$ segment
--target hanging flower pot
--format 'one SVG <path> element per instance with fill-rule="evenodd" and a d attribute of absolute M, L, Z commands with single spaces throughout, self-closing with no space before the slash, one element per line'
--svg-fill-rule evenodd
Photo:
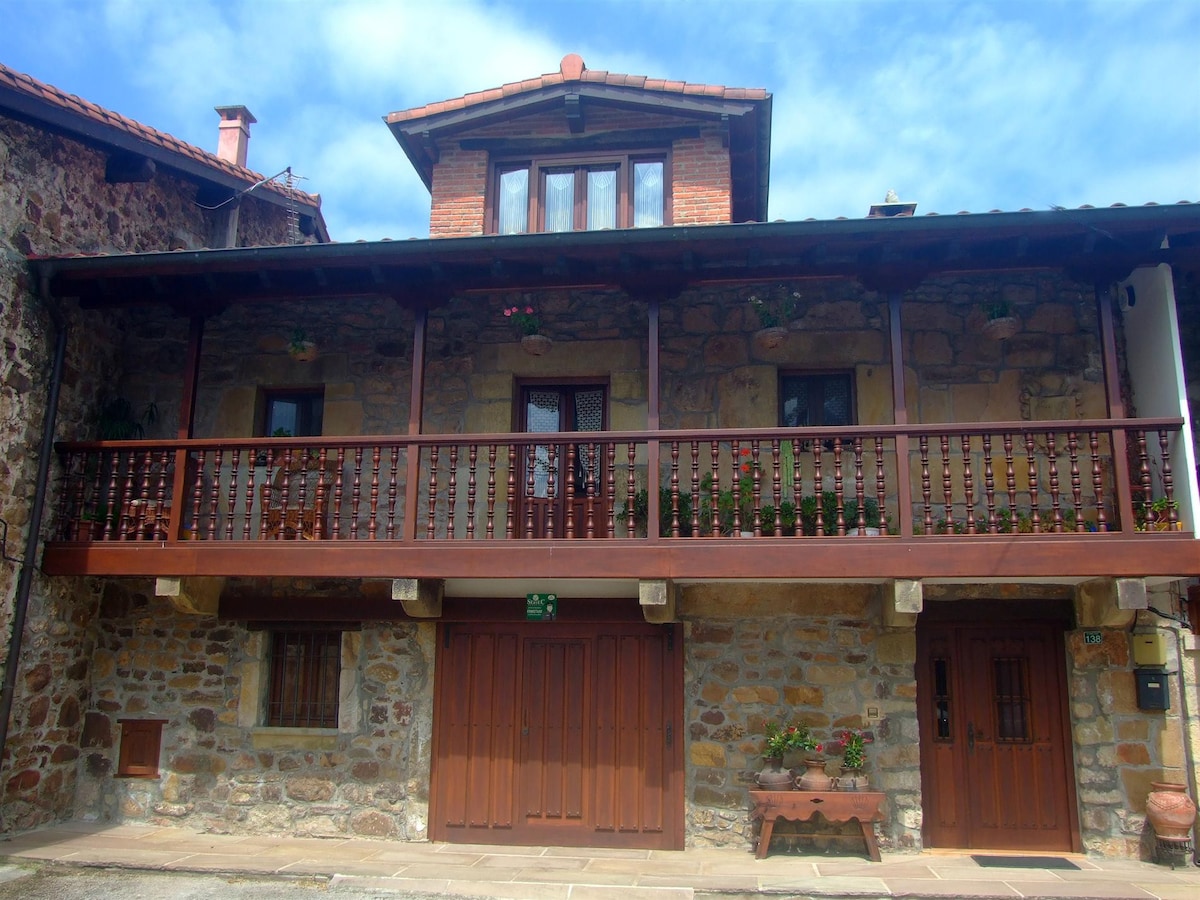
<path fill-rule="evenodd" d="M 988 319 L 983 326 L 983 333 L 989 338 L 996 341 L 1004 341 L 1017 334 L 1021 326 L 1020 320 L 1014 316 L 1008 315 Z"/>
<path fill-rule="evenodd" d="M 552 347 L 552 342 L 550 338 L 544 335 L 543 334 L 526 334 L 521 337 L 521 345 L 525 352 L 534 356 L 541 356 L 546 354 Z"/>
<path fill-rule="evenodd" d="M 308 339 L 303 329 L 296 327 L 287 348 L 290 356 L 298 362 L 311 362 L 317 357 L 318 351 L 316 343 Z"/>
<path fill-rule="evenodd" d="M 778 347 L 782 344 L 786 337 L 788 332 L 787 328 L 782 326 L 769 326 L 761 329 L 754 334 L 755 345 L 762 349 L 773 349 Z"/>

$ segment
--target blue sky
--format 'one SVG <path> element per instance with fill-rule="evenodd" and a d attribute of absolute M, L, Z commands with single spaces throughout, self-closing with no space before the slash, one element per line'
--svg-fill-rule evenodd
<path fill-rule="evenodd" d="M 0 62 L 200 146 L 215 151 L 219 105 L 243 103 L 256 115 L 248 165 L 268 176 L 288 166 L 308 179 L 299 186 L 322 195 L 325 216 L 336 241 L 427 236 L 429 196 L 381 119 L 386 113 L 557 70 L 562 55 L 578 51 L 590 68 L 742 87 L 765 87 L 774 95 L 770 219 L 859 217 L 891 187 L 919 213 L 1200 200 L 1200 0 L 1010 0 L 974 3 L 945 0 L 526 0 L 0 0 Z"/>

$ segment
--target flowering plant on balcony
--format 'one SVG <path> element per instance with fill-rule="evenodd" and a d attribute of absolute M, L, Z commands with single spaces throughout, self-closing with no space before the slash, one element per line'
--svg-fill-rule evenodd
<path fill-rule="evenodd" d="M 771 328 L 786 327 L 794 314 L 798 300 L 802 297 L 799 291 L 788 291 L 781 285 L 779 290 L 769 292 L 765 297 L 755 293 L 749 296 L 749 303 L 756 313 L 762 328 Z"/>
<path fill-rule="evenodd" d="M 789 751 L 821 752 L 823 746 L 813 738 L 806 725 L 800 724 L 781 725 L 775 722 L 771 722 L 766 725 L 763 758 L 781 758 Z"/>
<path fill-rule="evenodd" d="M 859 730 L 847 730 L 842 732 L 839 742 L 842 752 L 842 766 L 847 769 L 861 769 L 865 763 L 865 744 L 873 742 L 871 735 Z"/>
<path fill-rule="evenodd" d="M 540 321 L 531 305 L 520 306 L 514 305 L 503 310 L 504 316 L 512 321 L 519 335 L 525 336 L 539 334 Z"/>

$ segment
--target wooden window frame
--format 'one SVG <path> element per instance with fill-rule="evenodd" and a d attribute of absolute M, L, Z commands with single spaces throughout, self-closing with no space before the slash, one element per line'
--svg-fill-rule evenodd
<path fill-rule="evenodd" d="M 117 719 L 118 723 L 121 727 L 117 770 L 114 776 L 125 778 L 157 778 L 159 774 L 159 759 L 161 751 L 162 731 L 167 719 Z"/>
<path fill-rule="evenodd" d="M 816 379 L 837 376 L 845 377 L 848 383 L 850 421 L 846 423 L 836 423 L 832 424 L 820 422 L 798 427 L 810 427 L 819 428 L 858 424 L 856 381 L 854 370 L 842 369 L 789 369 L 779 371 L 778 376 L 777 422 L 784 428 L 784 404 L 786 398 L 783 389 L 784 379 L 792 378 Z M 809 410 L 813 409 L 813 384 L 809 385 Z M 823 402 L 816 405 L 823 417 L 824 407 Z"/>
<path fill-rule="evenodd" d="M 260 389 L 256 413 L 256 423 L 255 430 L 258 436 L 265 437 L 273 436 L 268 430 L 271 417 L 271 404 L 280 400 L 307 400 L 317 412 L 315 425 L 312 421 L 313 409 L 309 411 L 309 421 L 306 428 L 298 428 L 295 437 L 321 436 L 323 428 L 325 387 L 322 383 L 314 385 L 292 385 Z"/>
<path fill-rule="evenodd" d="M 617 228 L 633 228 L 633 189 L 634 165 L 643 162 L 660 162 L 663 167 L 663 227 L 672 225 L 672 193 L 671 154 L 668 149 L 618 151 L 589 154 L 550 154 L 515 157 L 497 157 L 491 160 L 485 202 L 485 220 L 488 234 L 498 234 L 499 220 L 498 197 L 501 174 L 522 169 L 529 171 L 526 225 L 525 233 L 544 233 L 544 193 L 545 175 L 550 171 L 575 170 L 574 231 L 586 231 L 586 177 L 578 177 L 587 171 L 615 167 L 618 173 Z"/>
<path fill-rule="evenodd" d="M 266 709 L 264 723 L 267 727 L 337 729 L 340 721 L 340 705 L 343 629 L 320 626 L 273 627 L 269 633 Z M 287 650 L 290 646 L 299 648 L 304 652 L 297 663 L 300 683 L 293 685 L 288 660 L 280 655 L 280 650 Z M 332 702 L 322 699 L 322 693 L 332 679 Z M 323 665 L 332 660 L 332 672 L 323 670 Z"/>

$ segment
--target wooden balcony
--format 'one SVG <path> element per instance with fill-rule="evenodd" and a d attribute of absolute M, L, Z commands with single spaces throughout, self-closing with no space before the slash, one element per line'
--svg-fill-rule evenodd
<path fill-rule="evenodd" d="M 63 466 L 53 493 L 58 531 L 47 546 L 42 566 L 49 574 L 485 578 L 880 580 L 897 577 L 984 581 L 1200 574 L 1191 523 L 1178 519 L 1172 464 L 1181 436 L 1181 418 L 751 430 L 389 436 L 77 443 L 59 445 Z"/>

